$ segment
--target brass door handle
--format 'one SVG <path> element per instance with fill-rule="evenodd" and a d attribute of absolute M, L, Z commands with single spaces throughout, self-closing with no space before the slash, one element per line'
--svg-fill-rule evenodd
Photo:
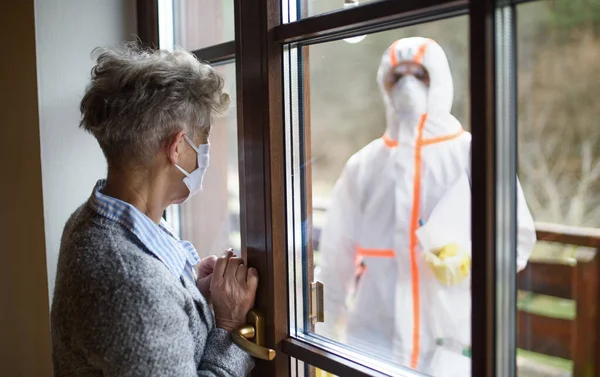
<path fill-rule="evenodd" d="M 256 310 L 251 310 L 247 316 L 247 324 L 235 330 L 232 335 L 233 342 L 252 356 L 265 360 L 273 360 L 276 355 L 276 351 L 270 348 L 264 347 L 264 336 L 265 329 L 264 318 L 260 312 Z"/>

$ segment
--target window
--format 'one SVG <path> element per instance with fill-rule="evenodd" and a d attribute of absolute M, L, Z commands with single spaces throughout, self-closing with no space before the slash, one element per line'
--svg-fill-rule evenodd
<path fill-rule="evenodd" d="M 192 51 L 200 58 L 221 65 L 238 106 L 218 121 L 211 142 L 211 165 L 205 183 L 205 196 L 173 210 L 184 236 L 192 240 L 202 253 L 217 253 L 226 246 L 239 247 L 250 265 L 258 268 L 261 280 L 255 306 L 265 315 L 264 345 L 278 352 L 274 361 L 258 361 L 255 376 L 347 376 L 416 376 L 426 372 L 440 377 L 464 363 L 475 376 L 522 376 L 571 374 L 575 376 L 598 375 L 599 285 L 600 212 L 598 131 L 593 122 L 600 116 L 594 103 L 600 71 L 595 61 L 598 47 L 598 6 L 586 0 L 504 1 L 405 0 L 345 1 L 234 0 L 230 2 L 161 1 L 163 19 L 172 20 L 170 36 L 163 37 Z M 471 270 L 463 282 L 469 294 L 443 296 L 448 290 L 435 284 L 436 270 L 429 267 L 420 242 L 418 255 L 411 252 L 414 242 L 431 239 L 412 235 L 435 221 L 427 198 L 449 196 L 456 184 L 449 173 L 453 160 L 448 157 L 431 163 L 432 145 L 452 146 L 452 140 L 469 134 L 429 135 L 427 126 L 422 129 L 420 148 L 403 148 L 401 140 L 386 134 L 391 116 L 382 97 L 392 89 L 378 87 L 376 76 L 384 51 L 397 39 L 407 36 L 424 36 L 435 40 L 447 55 L 453 81 L 452 115 L 461 128 L 472 133 L 471 166 L 465 169 L 472 189 L 471 203 Z M 383 231 L 402 212 L 402 200 L 418 192 L 421 196 L 419 217 L 410 213 L 407 239 L 385 246 Z M 336 277 L 350 283 L 335 297 L 347 313 L 332 327 L 331 286 L 340 285 Z M 361 163 L 378 142 L 382 153 L 395 154 L 387 166 Z M 438 321 L 445 304 L 473 308 L 457 321 Z M 458 327 L 464 339 L 456 344 L 437 334 L 445 327 Z M 338 258 L 331 250 L 343 249 L 345 240 L 352 240 L 350 259 Z M 426 345 L 453 352 L 450 362 L 427 350 Z M 386 196 L 383 187 L 398 179 L 408 184 Z M 377 202 L 367 216 L 346 211 Z M 463 221 L 459 215 L 443 222 L 441 228 L 452 229 Z M 319 280 L 324 284 L 324 319 L 320 317 Z M 416 167 L 420 165 L 422 182 L 435 181 L 415 189 Z M 522 249 L 534 249 L 525 268 Z M 342 206 L 344 188 L 351 193 Z M 537 232 L 538 243 L 527 246 Z M 390 76 L 395 83 L 402 71 Z M 355 174 L 358 161 L 363 173 Z M 533 216 L 522 214 L 525 207 Z"/>
<path fill-rule="evenodd" d="M 527 197 L 537 220 L 544 222 L 576 226 L 600 227 L 600 187 L 595 183 L 600 177 L 600 151 L 597 147 L 600 135 L 593 122 L 600 114 L 600 109 L 594 102 L 600 76 L 600 70 L 594 62 L 595 51 L 599 42 L 600 17 L 588 15 L 583 1 L 574 0 L 571 5 L 563 1 L 555 2 L 536 2 L 520 5 L 517 9 L 519 19 L 518 34 L 519 113 L 520 131 L 519 137 L 520 157 L 519 161 Z"/>
<path fill-rule="evenodd" d="M 194 51 L 234 40 L 233 0 L 172 0 L 173 12 L 174 38 L 175 44 L 189 51 Z"/>
<path fill-rule="evenodd" d="M 235 83 L 235 74 L 233 64 L 216 67 L 226 80 L 227 92 L 231 97 L 232 105 L 223 116 L 218 116 L 211 132 L 210 143 L 211 143 L 210 166 L 205 175 L 203 192 L 180 206 L 180 220 L 181 234 L 184 239 L 191 241 L 202 256 L 211 255 L 220 255 L 229 247 L 239 251 L 241 245 L 239 223 L 239 191 L 236 112 Z"/>
<path fill-rule="evenodd" d="M 600 176 L 600 155 L 598 147 L 600 135 L 594 123 L 600 113 L 594 102 L 600 78 L 600 69 L 595 61 L 600 45 L 598 34 L 600 19 L 597 15 L 598 6 L 584 1 L 573 1 L 533 2 L 519 5 L 516 9 L 517 14 L 519 157 L 520 176 L 527 200 L 536 221 L 541 222 L 538 227 L 543 233 L 533 252 L 529 271 L 519 276 L 517 345 L 519 349 L 517 363 L 520 373 L 527 375 L 534 373 L 554 374 L 571 373 L 576 376 L 583 376 L 595 369 L 596 335 L 589 335 L 597 329 L 598 310 L 589 304 L 597 301 L 597 281 L 598 255 L 592 244 L 582 239 L 568 240 L 563 233 L 582 234 L 600 226 L 600 189 L 597 183 Z M 552 284 L 548 284 L 553 277 L 561 277 Z"/>
<path fill-rule="evenodd" d="M 302 1 L 302 5 L 300 9 L 301 14 L 308 16 L 312 16 L 330 12 L 345 9 L 347 9 L 360 6 L 362 4 L 367 3 L 375 0 L 329 0 L 325 1 L 321 0 L 307 0 Z"/>
<path fill-rule="evenodd" d="M 459 287 L 446 287 L 436 279 L 415 245 L 413 256 L 409 239 L 411 211 L 418 211 L 425 223 L 434 211 L 436 203 L 468 167 L 469 136 L 464 132 L 469 109 L 468 74 L 468 18 L 464 16 L 369 35 L 363 42 L 354 44 L 342 40 L 313 45 L 289 47 L 284 65 L 290 72 L 290 99 L 288 121 L 288 182 L 288 223 L 297 224 L 295 239 L 301 238 L 303 227 L 312 221 L 313 231 L 291 249 L 290 260 L 302 261 L 303 266 L 295 266 L 296 285 L 290 293 L 291 298 L 315 279 L 324 284 L 324 323 L 318 323 L 313 333 L 311 320 L 295 305 L 297 314 L 291 325 L 296 336 L 324 345 L 334 339 L 367 358 L 365 363 L 372 365 L 377 359 L 379 368 L 409 366 L 432 375 L 437 374 L 432 364 L 436 364 L 436 342 L 454 342 L 458 348 L 457 363 L 470 367 L 470 359 L 460 354 L 470 349 L 470 301 L 468 276 Z M 412 115 L 390 115 L 389 111 L 395 111 L 392 105 L 385 105 L 379 83 L 382 59 L 414 53 L 414 59 L 425 52 L 430 43 L 434 46 L 426 61 L 418 61 L 431 69 L 431 90 L 447 90 L 440 101 L 450 101 L 442 116 L 430 114 L 430 120 L 424 122 L 420 139 L 415 136 L 421 119 Z M 446 177 L 437 177 L 438 158 L 452 159 L 456 169 Z M 442 315 L 427 315 L 445 313 L 450 317 L 458 310 L 463 310 L 463 331 L 437 331 L 444 326 L 458 326 L 458 316 L 444 321 Z M 411 203 L 401 201 L 412 194 L 416 183 L 422 185 L 425 193 L 417 208 Z M 409 43 L 407 47 L 388 50 L 398 39 L 428 36 Z M 463 300 L 458 308 L 451 303 L 437 304 L 456 295 Z M 450 71 L 439 73 L 444 67 L 440 62 L 447 55 Z M 407 337 L 430 345 L 412 347 Z M 406 323 L 415 322 L 399 330 L 397 321 L 401 319 Z M 401 182 L 393 183 L 407 169 L 411 170 Z M 428 146 L 415 146 L 415 139 L 425 140 Z M 416 152 L 422 153 L 422 163 L 415 160 Z M 301 72 L 295 69 L 295 58 L 300 62 Z M 403 239 L 394 240 L 394 234 L 403 234 Z M 453 81 L 442 88 L 444 80 Z M 457 220 L 438 218 L 441 222 Z M 362 170 L 379 172 L 370 175 Z M 405 295 L 395 296 L 401 289 Z M 386 76 L 391 67 L 384 67 Z M 426 348 L 421 357 L 416 354 Z"/>
<path fill-rule="evenodd" d="M 216 69 L 225 79 L 224 91 L 230 95 L 231 105 L 225 113 L 216 116 L 210 136 L 211 150 L 210 164 L 205 176 L 202 193 L 191 198 L 188 202 L 169 208 L 166 214 L 167 219 L 182 238 L 191 241 L 201 257 L 209 255 L 220 255 L 228 248 L 240 250 L 241 242 L 239 214 L 240 208 L 237 132 L 237 122 L 235 65 L 226 59 L 222 59 Z M 207 1 L 199 2 L 191 1 L 168 0 L 159 2 L 159 33 L 161 45 L 166 49 L 176 45 L 188 49 L 196 48 L 195 53 L 203 60 L 203 51 L 210 50 L 212 44 L 216 44 L 233 37 L 233 3 Z M 198 15 L 212 15 L 204 22 L 198 22 Z M 211 33 L 207 32 L 207 27 L 212 29 Z"/>

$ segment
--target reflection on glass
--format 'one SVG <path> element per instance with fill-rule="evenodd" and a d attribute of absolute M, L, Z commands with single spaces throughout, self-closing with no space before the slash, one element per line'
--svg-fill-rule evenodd
<path fill-rule="evenodd" d="M 225 114 L 216 116 L 212 129 L 210 139 L 210 164 L 206 172 L 203 184 L 203 192 L 193 197 L 187 202 L 180 206 L 180 220 L 182 237 L 192 242 L 201 257 L 213 254 L 221 255 L 228 246 L 240 251 L 239 201 L 239 185 L 237 147 L 237 127 L 235 105 L 235 66 L 232 64 L 216 68 L 225 78 L 226 91 L 231 97 L 231 106 Z"/>
<path fill-rule="evenodd" d="M 597 62 L 600 51 L 600 6 L 596 3 L 583 0 L 562 0 L 553 2 L 536 2 L 519 5 L 517 11 L 519 126 L 519 169 L 525 195 L 536 220 L 542 222 L 599 229 L 600 225 L 600 133 L 597 123 L 600 113 L 596 99 L 600 93 L 600 67 Z M 597 365 L 595 336 L 588 336 L 596 321 L 587 322 L 590 316 L 596 318 L 599 314 L 596 306 L 590 308 L 587 303 L 598 299 L 586 299 L 585 287 L 595 286 L 594 277 L 580 273 L 598 264 L 597 251 L 576 245 L 564 244 L 556 234 L 554 242 L 538 243 L 531 258 L 539 263 L 531 266 L 519 278 L 518 372 L 520 376 L 573 374 L 578 375 L 598 375 L 600 371 L 590 366 Z M 562 291 L 553 285 L 545 285 L 550 277 L 564 277 L 560 282 Z M 548 271 L 541 275 L 534 272 L 539 268 Z M 554 287 L 542 291 L 534 286 Z M 535 325 L 542 322 L 546 324 L 543 328 Z"/>
<path fill-rule="evenodd" d="M 470 329 L 471 325 L 470 268 L 470 173 L 469 162 L 471 137 L 468 131 L 468 18 L 462 17 L 368 36 L 362 43 L 352 45 L 339 41 L 309 47 L 310 84 L 305 87 L 310 97 L 310 149 L 305 156 L 310 160 L 313 219 L 316 240 L 314 254 L 315 279 L 324 282 L 325 300 L 325 322 L 316 325 L 315 333 L 334 339 L 375 358 L 437 376 L 470 376 Z M 519 253 L 523 266 L 535 241 L 533 222 L 526 206 L 520 206 L 523 211 Z"/>
<path fill-rule="evenodd" d="M 174 44 L 190 51 L 199 49 L 234 40 L 235 36 L 234 29 L 234 11 L 233 0 L 173 0 L 173 8 Z"/>

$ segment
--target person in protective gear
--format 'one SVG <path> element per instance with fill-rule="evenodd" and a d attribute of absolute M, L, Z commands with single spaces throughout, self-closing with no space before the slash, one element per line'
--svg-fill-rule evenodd
<path fill-rule="evenodd" d="M 385 103 L 387 127 L 384 136 L 369 143 L 349 159 L 334 188 L 325 226 L 322 230 L 319 249 L 321 268 L 316 277 L 324 284 L 325 323 L 317 325 L 316 332 L 378 355 L 383 358 L 427 373 L 432 371 L 431 364 L 440 359 L 434 356 L 440 344 L 456 342 L 457 338 L 465 350 L 470 349 L 471 309 L 470 282 L 471 252 L 453 243 L 434 251 L 421 249 L 416 231 L 428 218 L 447 190 L 466 172 L 470 172 L 470 154 L 471 136 L 450 113 L 453 99 L 453 83 L 449 65 L 443 49 L 434 40 L 417 37 L 398 40 L 385 51 L 376 77 Z M 518 181 L 518 234 L 517 271 L 524 269 L 536 241 L 534 224 Z M 443 292 L 456 304 L 450 312 L 441 307 L 438 292 Z M 358 265 L 364 268 L 359 281 L 355 280 Z M 452 324 L 453 331 L 445 331 L 446 324 Z M 464 195 L 470 196 L 470 185 Z"/>

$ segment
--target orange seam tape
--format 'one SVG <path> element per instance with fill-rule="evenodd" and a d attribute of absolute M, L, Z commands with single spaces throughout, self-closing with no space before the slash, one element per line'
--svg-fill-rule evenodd
<path fill-rule="evenodd" d="M 391 258 L 395 257 L 395 251 L 392 249 L 365 249 L 358 247 L 357 250 L 357 255 L 365 257 L 372 257 Z"/>
<path fill-rule="evenodd" d="M 396 140 L 391 139 L 387 133 L 383 133 L 385 134 L 382 137 L 383 141 L 386 146 L 390 148 L 394 148 L 398 146 L 398 141 Z"/>
<path fill-rule="evenodd" d="M 421 45 L 417 51 L 413 59 L 414 63 L 422 64 L 422 60 L 423 60 L 426 49 L 429 43 L 434 40 L 429 39 Z M 396 40 L 390 47 L 390 61 L 391 67 L 395 67 L 399 64 L 396 52 L 396 46 L 399 41 L 400 40 Z"/>
<path fill-rule="evenodd" d="M 427 146 L 433 144 L 451 140 L 456 138 L 460 136 L 465 132 L 464 129 L 463 129 L 454 134 L 436 137 L 422 140 L 422 146 Z"/>
<path fill-rule="evenodd" d="M 412 282 L 413 308 L 413 320 L 414 324 L 413 335 L 413 349 L 411 355 L 411 369 L 417 369 L 420 350 L 420 273 L 417 261 L 417 252 L 418 240 L 416 234 L 419 225 L 421 181 L 422 150 L 423 132 L 427 117 L 427 114 L 423 114 L 420 121 L 418 133 L 417 145 L 415 151 L 415 179 L 413 187 L 413 206 L 411 214 L 410 235 L 410 258 Z"/>
<path fill-rule="evenodd" d="M 426 49 L 429 43 L 433 41 L 432 40 L 428 40 L 420 46 L 418 50 L 413 59 L 415 63 L 422 64 L 422 60 L 423 60 Z"/>

